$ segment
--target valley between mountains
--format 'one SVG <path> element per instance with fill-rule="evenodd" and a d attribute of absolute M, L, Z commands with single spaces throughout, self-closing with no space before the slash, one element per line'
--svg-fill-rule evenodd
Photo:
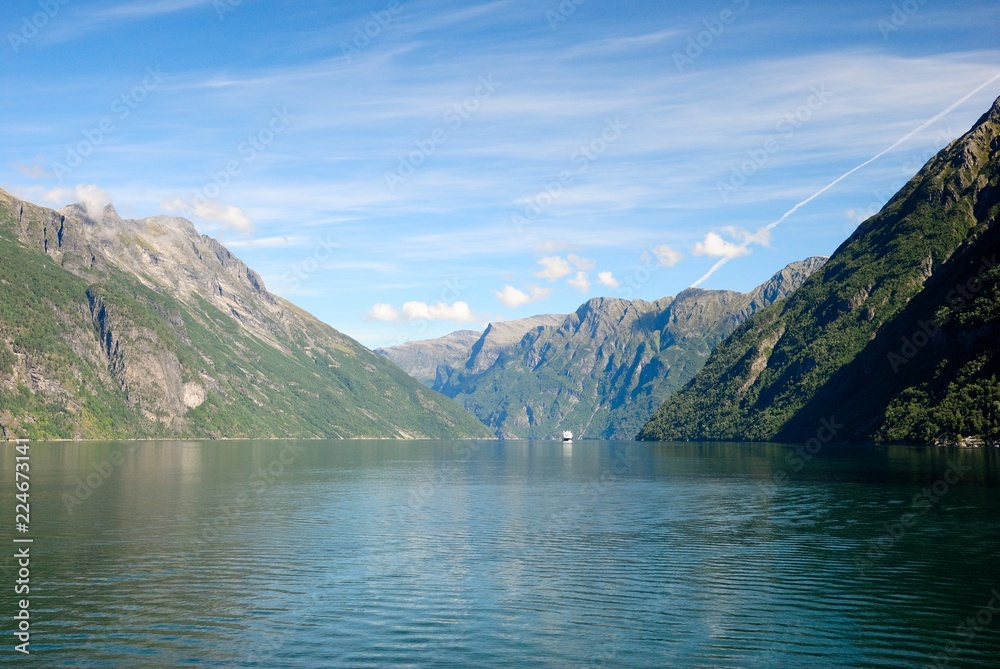
<path fill-rule="evenodd" d="M 805 441 L 836 424 L 834 440 L 847 442 L 984 444 L 1000 442 L 1000 229 L 1000 99 L 973 127 L 934 156 L 877 214 L 866 221 L 828 258 L 814 257 L 790 264 L 750 292 L 695 289 L 650 301 L 597 296 L 570 314 L 546 314 L 372 351 L 267 290 L 260 276 L 213 238 L 199 234 L 186 219 L 161 216 L 123 220 L 112 205 L 94 212 L 79 204 L 52 211 L 0 191 L 0 430 L 5 438 L 84 439 L 169 437 L 452 438 L 547 439 L 568 428 L 580 438 L 664 440 Z"/>

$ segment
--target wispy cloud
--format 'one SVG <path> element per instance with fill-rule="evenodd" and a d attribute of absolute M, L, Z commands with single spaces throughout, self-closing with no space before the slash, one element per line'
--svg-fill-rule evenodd
<path fill-rule="evenodd" d="M 93 32 L 104 30 L 111 30 L 122 24 L 181 12 L 197 7 L 210 7 L 215 0 L 148 0 L 144 1 L 120 3 L 102 7 L 90 5 L 83 6 L 74 14 L 72 23 L 55 25 L 44 37 L 49 41 L 56 42 L 74 39 Z"/>
<path fill-rule="evenodd" d="M 685 31 L 677 29 L 666 29 L 657 31 L 627 36 L 606 38 L 587 42 L 563 51 L 563 57 L 571 58 L 605 56 L 609 54 L 628 53 L 646 49 L 652 46 L 659 45 L 670 39 L 686 33 Z"/>
<path fill-rule="evenodd" d="M 192 203 L 176 198 L 165 200 L 160 204 L 165 210 L 179 212 L 190 216 L 194 216 L 211 223 L 219 223 L 226 229 L 234 230 L 246 234 L 252 232 L 254 228 L 253 220 L 239 207 L 235 205 L 224 205 L 207 199 Z"/>
<path fill-rule="evenodd" d="M 263 237 L 248 239 L 240 239 L 227 241 L 226 245 L 233 248 L 238 248 L 242 247 L 251 248 L 270 249 L 296 247 L 306 246 L 313 242 L 310 238 L 299 235 L 284 235 L 280 236 Z"/>
<path fill-rule="evenodd" d="M 107 191 L 94 184 L 80 184 L 73 188 L 55 188 L 45 194 L 44 199 L 49 202 L 57 205 L 62 204 L 81 204 L 85 209 L 89 217 L 93 219 L 99 218 L 108 204 L 112 204 L 112 198 Z"/>
<path fill-rule="evenodd" d="M 940 125 L 909 133 L 995 73 L 1000 52 L 986 28 L 1000 13 L 996 6 L 928 7 L 886 49 L 874 23 L 883 13 L 855 4 L 759 5 L 680 77 L 669 59 L 712 12 L 674 3 L 649 3 L 641 13 L 588 2 L 555 32 L 548 27 L 542 7 L 526 0 L 407 2 L 362 52 L 347 60 L 339 46 L 372 19 L 371 9 L 343 3 L 288 3 L 277 22 L 268 4 L 245 0 L 225 22 L 218 21 L 211 0 L 108 0 L 65 4 L 31 48 L 57 42 L 48 61 L 23 59 L 5 75 L 9 114 L 1 133 L 8 154 L 3 187 L 40 195 L 79 182 L 98 184 L 116 194 L 120 210 L 154 215 L 217 175 L 276 107 L 287 106 L 295 125 L 232 177 L 223 199 L 200 211 L 177 209 L 236 248 L 273 283 L 304 256 L 312 237 L 338 239 L 338 253 L 294 291 L 307 306 L 349 330 L 392 329 L 380 320 L 361 320 L 377 301 L 388 320 L 406 321 L 402 305 L 466 302 L 475 316 L 497 299 L 507 308 L 522 308 L 544 298 L 553 309 L 572 310 L 584 277 L 594 289 L 620 280 L 646 299 L 674 293 L 687 285 L 686 267 L 744 257 L 748 270 L 720 275 L 735 283 L 770 274 L 775 257 L 829 252 L 841 241 L 845 210 L 867 211 L 885 200 L 915 154 L 939 141 Z M 110 110 L 148 64 L 150 31 L 171 72 L 162 95 L 152 96 L 121 122 Z M 69 185 L 58 183 L 46 167 L 94 131 L 106 116 L 116 123 Z M 720 200 L 716 185 L 739 173 L 754 151 L 777 136 L 781 144 L 727 203 Z M 422 152 L 423 165 L 394 193 L 383 179 L 438 129 L 447 129 L 447 139 Z M 980 91 L 947 117 L 956 134 L 973 122 L 996 95 L 995 86 Z M 759 230 L 808 198 L 776 229 L 773 253 L 749 253 L 766 241 Z M 819 188 L 906 136 L 904 143 L 818 195 Z M 833 93 L 801 123 L 795 116 L 819 85 Z M 485 104 L 475 104 L 477 80 L 490 75 L 503 84 Z M 546 203 L 527 227 L 516 231 L 510 217 L 536 202 Z M 628 129 L 610 144 L 600 137 L 606 122 L 619 116 Z M 94 44 L 73 38 L 90 35 L 116 44 L 114 63 Z M 681 267 L 635 280 L 636 258 L 647 267 Z M 462 290 L 439 297 L 450 276 L 462 279 Z M 457 128 L 445 115 L 469 101 Z M 73 99 L 73 105 L 52 105 L 51 99 Z"/>
<path fill-rule="evenodd" d="M 743 236 L 742 243 L 735 249 L 721 246 L 712 239 L 712 248 L 724 251 L 716 254 L 709 251 L 699 253 L 699 244 L 695 249 L 695 254 L 714 255 L 721 258 L 712 268 L 691 286 L 697 286 L 710 277 L 727 262 L 733 258 L 748 254 L 748 248 L 751 243 L 769 244 L 771 231 L 802 208 L 852 175 L 868 166 L 946 116 L 975 95 L 1000 79 L 1000 71 L 954 101 L 944 109 L 922 123 L 879 152 L 843 173 L 807 197 L 797 203 L 778 218 L 752 235 L 729 227 L 729 232 Z M 705 245 L 710 240 L 706 236 Z"/>

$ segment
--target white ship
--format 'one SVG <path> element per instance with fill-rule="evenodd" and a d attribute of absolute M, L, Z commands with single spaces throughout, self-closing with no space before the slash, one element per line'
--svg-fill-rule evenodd
<path fill-rule="evenodd" d="M 567 430 L 562 433 L 562 439 L 563 443 L 572 443 L 573 435 L 571 431 Z"/>

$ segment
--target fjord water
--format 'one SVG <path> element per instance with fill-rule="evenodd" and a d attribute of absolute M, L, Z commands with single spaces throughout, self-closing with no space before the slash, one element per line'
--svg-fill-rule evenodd
<path fill-rule="evenodd" d="M 568 448 L 557 442 L 172 442 L 31 445 L 32 565 L 31 577 L 32 665 L 50 667 L 848 667 L 1000 667 L 1000 453 L 995 449 L 824 448 L 814 456 L 795 446 L 763 444 L 687 444 L 580 441 Z M 13 448 L 2 457 L 4 538 L 13 524 Z M 5 627 L 12 631 L 14 576 L 7 558 L 3 578 Z M 3 663 L 18 661 L 10 633 Z"/>

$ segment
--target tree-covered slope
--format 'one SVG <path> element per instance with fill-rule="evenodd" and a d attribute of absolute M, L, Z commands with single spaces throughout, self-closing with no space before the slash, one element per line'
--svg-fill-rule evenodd
<path fill-rule="evenodd" d="M 268 293 L 259 277 L 214 240 L 197 234 L 188 221 L 163 217 L 133 221 L 123 221 L 111 207 L 92 216 L 79 206 L 57 212 L 25 203 L 0 190 L 0 429 L 4 435 L 36 438 L 235 437 L 426 437 L 491 436 L 475 418 L 446 398 L 421 386 L 386 360 L 290 304 Z"/>
<path fill-rule="evenodd" d="M 911 442 L 954 441 L 970 436 L 991 440 L 1000 439 L 1000 385 L 998 381 L 997 339 L 1000 308 L 997 292 L 997 216 L 1000 209 L 1000 100 L 970 131 L 941 151 L 875 216 L 868 220 L 836 251 L 827 264 L 788 299 L 755 315 L 717 348 L 702 371 L 685 388 L 667 400 L 638 436 L 643 439 L 804 441 L 816 435 L 823 418 L 836 418 L 839 440 Z"/>

